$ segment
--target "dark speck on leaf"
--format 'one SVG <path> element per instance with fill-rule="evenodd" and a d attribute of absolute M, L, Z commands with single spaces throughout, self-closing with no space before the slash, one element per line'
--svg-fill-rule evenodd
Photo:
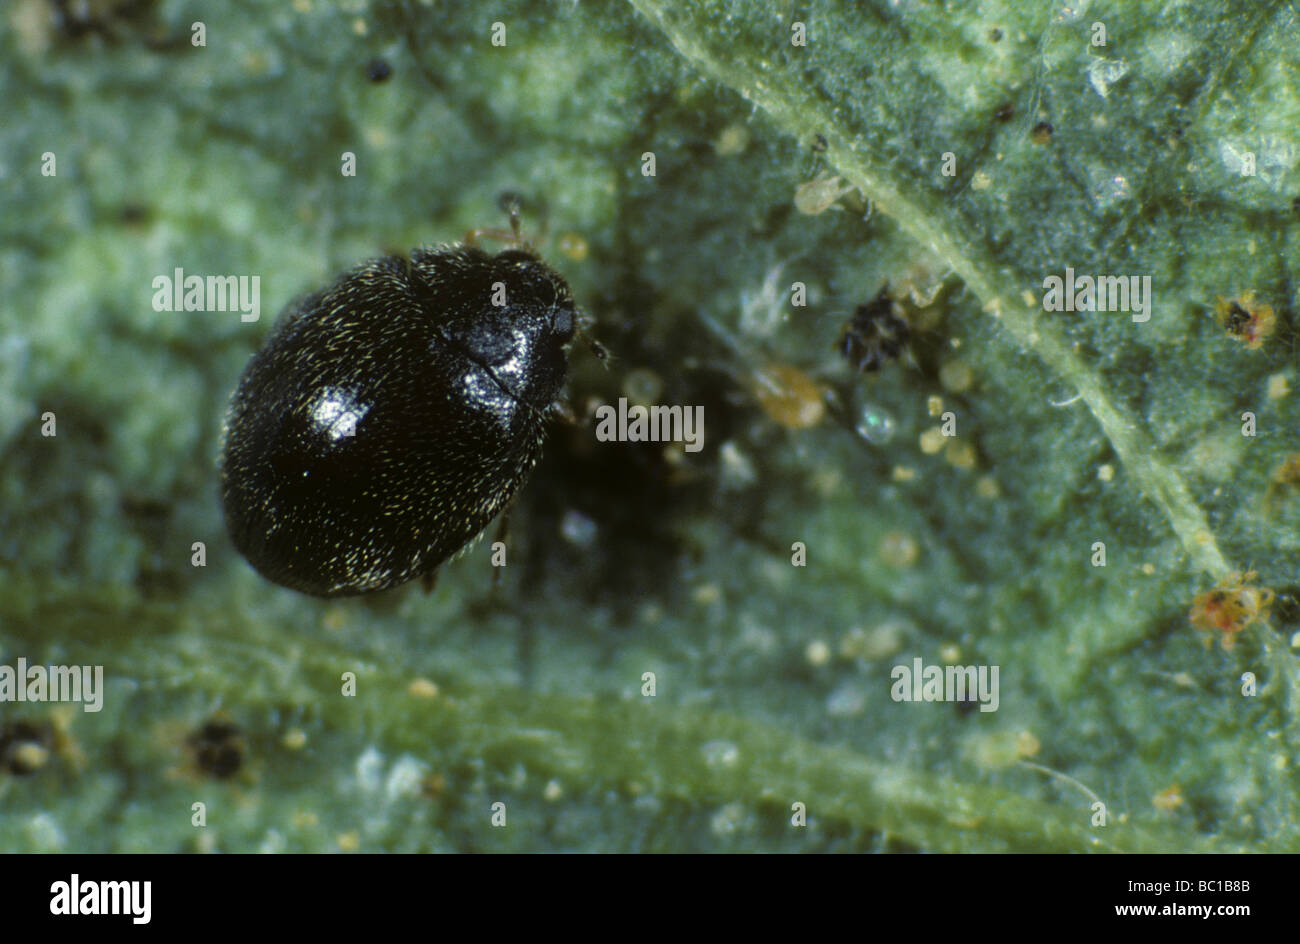
<path fill-rule="evenodd" d="M 886 362 L 897 358 L 903 353 L 911 331 L 885 286 L 874 299 L 857 307 L 852 317 L 844 327 L 837 346 L 839 351 L 859 373 L 877 371 Z"/>
<path fill-rule="evenodd" d="M 201 771 L 218 779 L 228 779 L 239 771 L 243 763 L 246 748 L 242 732 L 233 722 L 221 720 L 210 720 L 187 738 L 187 744 L 194 753 L 195 761 Z"/>
<path fill-rule="evenodd" d="M 119 218 L 122 223 L 128 225 L 137 225 L 146 222 L 149 216 L 149 211 L 147 207 L 137 203 L 128 203 L 121 206 Z"/>
<path fill-rule="evenodd" d="M 1273 624 L 1283 633 L 1287 634 L 1300 624 L 1300 586 L 1288 586 L 1277 590 L 1275 602 L 1271 612 Z"/>
<path fill-rule="evenodd" d="M 1235 301 L 1230 304 L 1228 313 L 1226 326 L 1229 331 L 1235 334 L 1239 334 L 1245 330 L 1251 319 L 1250 314 Z"/>

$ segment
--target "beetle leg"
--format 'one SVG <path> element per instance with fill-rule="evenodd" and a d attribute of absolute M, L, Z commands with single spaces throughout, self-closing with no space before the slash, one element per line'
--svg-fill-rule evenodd
<path fill-rule="evenodd" d="M 520 239 L 516 233 L 499 229 L 487 228 L 478 228 L 468 231 L 462 241 L 472 247 L 479 247 L 481 240 L 489 239 L 506 243 L 512 246 L 516 247 L 525 245 L 524 241 Z"/>
<path fill-rule="evenodd" d="M 596 356 L 608 370 L 609 366 L 610 351 L 601 342 L 584 333 L 582 336 L 583 341 L 594 356 Z"/>

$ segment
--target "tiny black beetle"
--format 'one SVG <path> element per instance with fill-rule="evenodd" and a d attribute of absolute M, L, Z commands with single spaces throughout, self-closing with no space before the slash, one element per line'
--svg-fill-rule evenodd
<path fill-rule="evenodd" d="M 531 252 L 515 247 L 494 255 L 472 246 L 445 246 L 369 262 L 342 276 L 333 286 L 290 307 L 248 364 L 229 405 L 222 434 L 221 487 L 227 528 L 236 547 L 265 578 L 296 590 L 324 597 L 363 594 L 435 574 L 439 566 L 473 540 L 510 501 L 540 457 L 547 417 L 566 379 L 568 350 L 580 318 L 566 282 Z"/>

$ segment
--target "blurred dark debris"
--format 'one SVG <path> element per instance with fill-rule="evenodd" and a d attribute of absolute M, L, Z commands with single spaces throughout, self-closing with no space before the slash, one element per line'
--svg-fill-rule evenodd
<path fill-rule="evenodd" d="M 57 37 L 68 43 L 80 43 L 94 38 L 113 44 L 139 42 L 153 49 L 189 47 L 189 31 L 173 33 L 159 20 L 159 0 L 42 0 L 48 7 L 48 21 Z"/>
<path fill-rule="evenodd" d="M 14 720 L 0 725 L 0 769 L 14 775 L 23 776 L 32 774 L 46 766 L 54 749 L 55 735 L 53 726 L 47 722 L 32 722 L 24 720 Z"/>
<path fill-rule="evenodd" d="M 376 58 L 370 60 L 366 65 L 365 70 L 367 79 L 371 82 L 377 84 L 385 82 L 392 76 L 393 72 L 392 66 L 385 60 L 380 58 Z"/>
<path fill-rule="evenodd" d="M 243 768 L 247 752 L 247 745 L 241 729 L 228 718 L 214 717 L 205 723 L 187 738 L 186 745 L 198 770 L 205 775 L 222 780 L 231 778 Z"/>
<path fill-rule="evenodd" d="M 910 327 L 903 315 L 902 308 L 892 297 L 886 284 L 872 300 L 857 306 L 851 318 L 844 326 L 837 348 L 858 373 L 876 371 L 887 362 L 899 358 L 905 350 L 910 336 Z"/>

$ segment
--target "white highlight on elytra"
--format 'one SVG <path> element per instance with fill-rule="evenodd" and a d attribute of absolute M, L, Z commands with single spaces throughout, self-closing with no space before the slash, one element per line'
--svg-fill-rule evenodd
<path fill-rule="evenodd" d="M 311 418 L 316 428 L 334 441 L 355 436 L 357 424 L 369 411 L 371 405 L 358 402 L 352 393 L 340 388 L 331 387 L 323 390 L 311 408 Z"/>
<path fill-rule="evenodd" d="M 464 391 L 465 402 L 483 405 L 483 413 L 495 420 L 503 432 L 508 433 L 515 421 L 516 401 L 490 373 L 476 370 L 468 370 L 462 376 L 461 381 Z"/>

